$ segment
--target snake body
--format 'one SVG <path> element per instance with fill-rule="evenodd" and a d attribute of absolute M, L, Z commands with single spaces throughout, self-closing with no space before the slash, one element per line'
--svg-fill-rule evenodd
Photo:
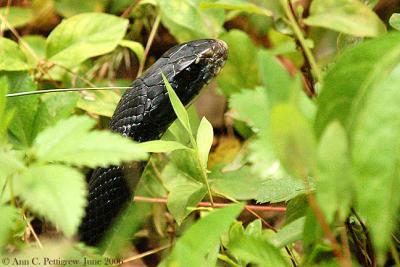
<path fill-rule="evenodd" d="M 163 81 L 161 73 L 165 75 L 181 101 L 184 105 L 188 105 L 204 86 L 210 82 L 212 78 L 217 75 L 227 59 L 227 46 L 223 41 L 211 39 L 203 39 L 189 42 L 173 47 L 166 52 L 142 75 L 133 82 L 132 87 L 124 93 L 111 119 L 109 127 L 111 131 L 119 133 L 136 141 L 140 142 L 158 139 L 176 118 L 175 114 L 169 100 L 168 94 Z M 107 230 L 128 203 L 132 199 L 133 191 L 140 178 L 146 162 L 137 162 L 132 164 L 95 169 L 89 181 L 89 189 L 88 204 L 86 208 L 86 213 L 79 228 L 80 240 L 89 245 L 96 245 L 103 237 Z"/>

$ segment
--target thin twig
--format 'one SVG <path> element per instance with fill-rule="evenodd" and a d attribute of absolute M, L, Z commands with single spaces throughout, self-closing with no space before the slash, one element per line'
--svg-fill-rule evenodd
<path fill-rule="evenodd" d="M 132 2 L 124 11 L 121 15 L 120 17 L 124 17 L 125 18 L 129 17 L 130 14 L 133 9 L 140 1 L 141 0 L 136 0 Z"/>
<path fill-rule="evenodd" d="M 155 20 L 152 28 L 147 42 L 146 45 L 144 53 L 143 58 L 140 63 L 137 76 L 139 77 L 142 74 L 144 67 L 145 62 L 151 46 L 152 44 L 158 29 L 160 23 L 161 17 L 160 13 L 159 13 L 156 18 Z"/>
<path fill-rule="evenodd" d="M 284 212 L 286 211 L 286 207 L 282 207 L 251 205 L 246 205 L 245 208 L 250 210 L 253 211 L 263 211 L 280 212 Z M 135 202 L 140 202 L 167 204 L 167 199 L 165 198 L 153 198 L 141 196 L 135 196 L 134 199 Z M 214 207 L 216 208 L 220 208 L 225 207 L 231 204 L 232 203 L 215 203 L 214 201 Z M 212 206 L 211 202 L 199 202 L 198 205 L 200 207 L 212 207 Z"/>
<path fill-rule="evenodd" d="M 311 192 L 307 192 L 307 198 L 310 206 L 320 225 L 325 236 L 327 237 L 331 244 L 333 251 L 333 253 L 338 260 L 341 264 L 343 266 L 349 266 L 346 261 L 342 253 L 339 245 L 334 235 L 331 230 L 327 221 L 322 211 L 318 205 L 316 200 Z"/>
<path fill-rule="evenodd" d="M 112 86 L 110 87 L 96 87 L 92 88 L 92 87 L 72 88 L 54 88 L 45 90 L 27 91 L 15 93 L 11 93 L 6 95 L 8 97 L 12 97 L 27 96 L 37 94 L 57 93 L 62 92 L 72 92 L 76 91 L 95 90 L 105 90 L 124 89 L 129 89 L 132 87 L 122 87 Z"/>
<path fill-rule="evenodd" d="M 28 226 L 29 229 L 34 237 L 34 238 L 37 243 L 39 247 L 40 248 L 42 249 L 43 247 L 40 240 L 37 235 L 35 231 L 30 223 L 27 219 L 25 214 L 23 214 L 23 217 Z"/>
<path fill-rule="evenodd" d="M 130 257 L 122 261 L 122 265 L 124 263 L 125 263 L 137 260 L 148 256 L 159 252 L 168 248 L 171 247 L 171 244 L 167 244 L 169 245 L 165 245 L 158 248 L 153 249 L 143 253 Z M 114 264 L 116 265 L 120 265 L 121 263 L 117 263 L 119 264 Z"/>
<path fill-rule="evenodd" d="M 294 15 L 290 9 L 290 0 L 281 0 L 282 5 L 286 15 L 288 17 L 291 28 L 292 27 L 293 31 L 301 46 L 311 66 L 313 72 L 318 82 L 322 82 L 322 73 L 311 51 L 307 45 L 306 41 L 304 37 L 301 29 Z"/>
<path fill-rule="evenodd" d="M 348 238 L 345 225 L 344 225 L 340 231 L 341 242 L 343 247 L 343 251 L 344 257 L 347 262 L 347 265 L 350 266 L 352 262 L 350 249 L 349 245 Z"/>

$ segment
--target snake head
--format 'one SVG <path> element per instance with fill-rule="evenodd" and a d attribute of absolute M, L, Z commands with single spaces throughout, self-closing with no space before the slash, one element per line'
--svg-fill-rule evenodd
<path fill-rule="evenodd" d="M 228 55 L 228 47 L 225 41 L 213 39 L 202 39 L 188 42 L 172 48 L 165 53 L 161 58 L 168 58 L 170 63 L 163 66 L 161 69 L 168 79 L 180 99 L 184 105 L 188 104 L 200 91 L 207 84 L 218 74 L 226 62 Z"/>

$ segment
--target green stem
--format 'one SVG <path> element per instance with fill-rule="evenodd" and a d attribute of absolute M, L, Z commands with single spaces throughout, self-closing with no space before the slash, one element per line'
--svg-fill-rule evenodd
<path fill-rule="evenodd" d="M 227 263 L 231 265 L 232 266 L 237 267 L 241 267 L 241 266 L 232 260 L 227 256 L 225 255 L 219 254 L 218 257 L 218 259 Z"/>
<path fill-rule="evenodd" d="M 285 13 L 289 20 L 289 24 L 292 28 L 294 33 L 300 44 L 311 66 L 311 68 L 315 77 L 318 82 L 322 82 L 322 73 L 317 63 L 316 62 L 315 58 L 311 51 L 307 45 L 302 31 L 296 19 L 290 9 L 289 5 L 290 5 L 289 0 L 281 0 L 281 3 L 285 12 Z"/>
<path fill-rule="evenodd" d="M 214 203 L 212 195 L 212 193 L 208 180 L 208 178 L 205 167 L 203 167 L 201 162 L 200 159 L 198 151 L 196 142 L 194 140 L 193 136 L 191 136 L 191 139 L 193 139 L 195 149 L 196 153 L 196 158 L 197 164 L 201 170 L 202 177 L 204 181 L 207 188 L 207 189 L 211 204 L 212 207 L 214 207 Z"/>
<path fill-rule="evenodd" d="M 114 86 L 112 87 L 95 87 L 71 88 L 50 89 L 45 90 L 27 91 L 15 93 L 11 93 L 6 95 L 8 97 L 12 97 L 27 96 L 37 94 L 57 93 L 62 92 L 84 91 L 87 90 L 104 90 L 123 89 L 128 89 L 132 87 L 118 87 Z"/>

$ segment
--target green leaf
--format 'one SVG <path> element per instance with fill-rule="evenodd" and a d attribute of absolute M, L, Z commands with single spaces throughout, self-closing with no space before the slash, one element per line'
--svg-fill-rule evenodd
<path fill-rule="evenodd" d="M 108 117 L 112 116 L 119 101 L 122 96 L 117 93 L 110 90 L 100 90 L 98 91 L 86 91 L 85 95 L 84 95 L 78 100 L 77 107 L 90 113 Z"/>
<path fill-rule="evenodd" d="M 276 57 L 272 56 L 268 51 L 263 50 L 259 52 L 258 57 L 259 70 L 261 79 L 268 93 L 268 99 L 271 107 L 275 104 L 281 102 L 287 101 L 289 98 L 292 90 L 293 84 L 292 86 L 293 81 L 288 72 Z"/>
<path fill-rule="evenodd" d="M 1 37 L 0 38 L 0 70 L 13 71 L 26 70 L 30 68 L 28 64 L 27 60 L 25 56 L 19 48 L 18 44 L 8 39 Z"/>
<path fill-rule="evenodd" d="M 74 15 L 76 15 L 80 13 L 91 12 L 101 12 L 103 11 L 105 7 L 106 1 L 102 0 L 87 0 L 83 1 L 77 0 L 55 0 L 54 3 L 55 10 L 64 17 L 70 17 Z"/>
<path fill-rule="evenodd" d="M 277 232 L 270 241 L 275 247 L 280 248 L 281 248 L 294 242 L 302 239 L 303 231 L 304 227 L 305 217 L 302 217 L 286 225 Z"/>
<path fill-rule="evenodd" d="M 68 119 L 59 121 L 54 127 L 48 128 L 44 131 L 40 133 L 36 139 L 32 148 L 32 152 L 36 155 L 37 159 L 42 162 L 62 162 L 78 166 L 86 166 L 90 167 L 103 166 L 120 163 L 121 161 L 144 160 L 147 154 L 129 139 L 123 137 L 118 134 L 105 131 L 88 131 L 96 123 L 87 117 L 81 116 L 73 116 Z"/>
<path fill-rule="evenodd" d="M 38 107 L 37 113 L 35 117 L 33 132 L 33 136 L 37 136 L 38 133 L 42 131 L 46 128 L 52 126 L 57 122 L 62 119 L 66 119 L 68 117 L 74 112 L 76 104 L 79 98 L 79 94 L 76 92 L 67 92 L 69 93 L 57 94 L 46 94 L 41 96 L 41 101 Z"/>
<path fill-rule="evenodd" d="M 288 202 L 286 211 L 285 216 L 285 224 L 288 224 L 300 218 L 305 216 L 308 208 L 309 207 L 306 194 L 301 194 Z"/>
<path fill-rule="evenodd" d="M 9 127 L 12 139 L 18 147 L 27 147 L 32 143 L 34 136 L 35 120 L 39 102 L 39 95 L 33 95 L 29 96 L 8 98 L 7 109 L 15 110 L 12 122 Z M 25 91 L 32 91 L 36 90 L 36 85 L 33 81 L 32 77 L 26 72 L 4 72 L 0 74 L 0 79 L 4 79 L 5 85 L 10 93 Z"/>
<path fill-rule="evenodd" d="M 204 185 L 189 176 L 183 171 L 172 164 L 168 164 L 163 170 L 161 175 L 164 187 L 169 191 L 168 197 L 167 206 L 169 210 L 179 225 L 182 221 L 192 212 L 187 207 L 196 207 L 198 203 L 202 200 L 207 191 Z"/>
<path fill-rule="evenodd" d="M 20 48 L 25 55 L 30 65 L 30 66 L 36 67 L 38 63 L 39 65 L 40 60 L 44 60 L 46 56 L 46 40 L 43 36 L 39 35 L 24 35 L 20 40 L 19 44 Z M 28 49 L 26 46 L 27 44 L 29 47 Z"/>
<path fill-rule="evenodd" d="M 200 8 L 204 9 L 209 8 L 220 8 L 228 10 L 241 11 L 253 14 L 256 14 L 268 16 L 273 16 L 272 12 L 268 10 L 251 3 L 247 3 L 246 1 L 238 0 L 218 0 L 220 1 L 212 2 L 205 2 L 205 1 L 200 3 Z"/>
<path fill-rule="evenodd" d="M 84 214 L 84 209 L 86 201 L 86 185 L 84 176 L 75 169 L 60 165 L 52 164 L 54 165 L 32 165 L 27 169 L 18 177 L 14 181 L 16 191 L 23 200 L 25 205 L 29 207 L 36 213 L 43 216 L 48 219 L 57 226 L 68 236 L 74 235 Z"/>
<path fill-rule="evenodd" d="M 14 226 L 15 222 L 18 218 L 19 214 L 18 215 L 18 211 L 14 206 L 6 205 L 0 205 L 0 214 L 2 215 L 0 219 L 0 252 L 2 252 L 3 248 L 5 249 L 8 242 L 8 240 L 12 235 L 12 230 Z"/>
<path fill-rule="evenodd" d="M 171 187 L 168 197 L 167 206 L 172 215 L 178 224 L 179 226 L 188 215 L 191 213 L 190 207 L 194 208 L 203 199 L 207 192 L 207 189 L 202 184 L 193 182 L 186 179 L 187 180 L 183 183 L 176 184 L 172 189 Z"/>
<path fill-rule="evenodd" d="M 318 110 L 315 123 L 315 128 L 317 136 L 321 135 L 325 128 L 331 121 L 338 120 L 345 129 L 350 133 L 354 124 L 359 110 L 363 108 L 366 95 L 371 92 L 371 86 L 378 81 L 384 80 L 387 75 L 400 60 L 400 33 L 392 33 L 376 39 L 362 43 L 356 47 L 348 50 L 341 55 L 327 73 L 324 80 L 323 88 L 318 100 Z"/>
<path fill-rule="evenodd" d="M 144 151 L 150 153 L 166 153 L 181 149 L 190 149 L 190 148 L 178 142 L 174 141 L 154 140 L 156 141 L 150 141 L 139 143 L 138 146 Z"/>
<path fill-rule="evenodd" d="M 203 264 L 206 259 L 207 254 L 212 253 L 212 250 L 216 249 L 219 243 L 221 234 L 228 230 L 229 226 L 232 224 L 243 208 L 243 204 L 235 204 L 212 212 L 198 221 L 187 230 L 184 234 L 177 242 L 172 252 L 159 266 L 187 266 L 188 261 L 193 266 L 204 266 Z"/>
<path fill-rule="evenodd" d="M 238 92 L 244 88 L 254 88 L 258 82 L 258 69 L 257 62 L 254 60 L 257 56 L 257 48 L 252 42 L 249 36 L 245 32 L 234 29 L 223 35 L 220 37 L 229 45 L 229 56 L 225 65 L 217 79 L 219 87 L 220 87 L 225 95 L 228 96 L 235 92 Z"/>
<path fill-rule="evenodd" d="M 175 113 L 176 113 L 178 119 L 186 130 L 189 135 L 192 135 L 192 132 L 187 111 L 183 104 L 181 102 L 179 98 L 173 88 L 172 88 L 164 74 L 162 73 L 163 80 L 167 90 L 169 98 Z"/>
<path fill-rule="evenodd" d="M 33 20 L 34 17 L 33 10 L 29 8 L 25 8 L 14 6 L 10 6 L 8 7 L 4 7 L 0 8 L 0 15 L 6 18 L 7 22 L 12 26 L 15 28 L 22 26 Z M 6 23 L 2 23 L 2 27 L 5 27 L 2 29 L 8 30 L 9 28 Z"/>
<path fill-rule="evenodd" d="M 268 98 L 265 87 L 258 87 L 254 90 L 243 90 L 237 93 L 233 93 L 229 99 L 229 108 L 231 109 L 231 113 L 234 118 L 245 122 L 256 132 L 260 130 L 268 127 L 269 120 L 268 119 L 268 111 L 269 107 L 268 102 Z"/>
<path fill-rule="evenodd" d="M 3 188 L 3 186 L 7 177 L 11 175 L 15 174 L 25 169 L 25 166 L 23 162 L 14 150 L 12 150 L 0 149 L 0 188 Z"/>
<path fill-rule="evenodd" d="M 183 42 L 195 39 L 208 38 L 216 38 L 223 30 L 222 26 L 224 21 L 224 10 L 200 10 L 199 7 L 200 0 L 184 0 L 178 1 L 158 0 L 159 7 L 162 15 L 161 19 L 162 23 L 179 42 Z"/>
<path fill-rule="evenodd" d="M 278 202 L 287 201 L 307 192 L 306 186 L 302 180 L 295 179 L 290 177 L 284 177 L 286 178 L 269 179 L 265 179 L 258 187 L 257 193 L 254 198 L 259 202 L 263 203 L 268 202 L 274 203 Z M 311 189 L 315 189 L 313 183 L 309 181 Z"/>
<path fill-rule="evenodd" d="M 289 104 L 279 104 L 272 110 L 271 119 L 271 134 L 272 140 L 276 154 L 287 171 L 295 177 L 297 178 L 304 179 L 315 170 L 316 162 L 316 156 L 314 135 L 309 122 L 304 117 L 295 107 Z"/>
<path fill-rule="evenodd" d="M 219 194 L 233 198 L 239 200 L 246 200 L 253 199 L 256 197 L 263 182 L 263 179 L 258 176 L 251 173 L 251 169 L 247 166 L 243 166 L 243 167 L 235 171 L 227 172 L 222 172 L 219 170 L 213 170 L 209 177 L 212 181 L 211 186 L 213 190 Z"/>
<path fill-rule="evenodd" d="M 389 20 L 389 24 L 395 29 L 399 31 L 400 31 L 400 13 L 393 13 L 390 18 Z"/>
<path fill-rule="evenodd" d="M 115 49 L 124 36 L 128 25 L 128 20 L 107 14 L 99 13 L 83 13 L 64 20 L 51 32 L 47 39 L 47 43 L 46 54 L 48 59 L 52 62 L 68 67 L 76 66 L 87 59 L 96 56 L 108 53 Z"/>
<path fill-rule="evenodd" d="M 203 117 L 200 123 L 197 133 L 197 147 L 200 161 L 202 165 L 202 168 L 206 169 L 207 168 L 208 156 L 209 153 L 212 145 L 213 139 L 213 128 L 210 122 L 204 117 Z"/>
<path fill-rule="evenodd" d="M 348 149 L 347 135 L 342 126 L 337 121 L 330 124 L 325 131 L 320 141 L 318 152 L 318 178 L 316 183 L 317 189 L 317 199 L 321 208 L 324 212 L 329 222 L 333 222 L 334 215 L 338 210 L 339 219 L 344 220 L 348 213 L 350 205 L 352 202 L 352 191 L 354 187 L 351 182 L 350 155 Z"/>
<path fill-rule="evenodd" d="M 261 267 L 265 267 L 274 266 L 278 267 L 285 266 L 290 266 L 281 254 L 278 249 L 271 245 L 266 239 L 262 237 L 248 236 L 243 236 L 237 239 L 230 242 L 228 246 L 230 252 L 236 257 L 240 259 L 245 261 L 254 263 Z"/>
<path fill-rule="evenodd" d="M 6 143 L 7 139 L 7 131 L 10 123 L 12 119 L 13 113 L 6 110 L 6 96 L 8 87 L 8 83 L 5 77 L 1 77 L 1 74 L 0 77 L 0 146 Z"/>
<path fill-rule="evenodd" d="M 260 131 L 255 139 L 250 141 L 249 146 L 249 152 L 248 159 L 251 164 L 252 162 L 252 172 L 262 177 L 280 178 L 286 175 L 277 157 L 274 152 L 272 140 L 269 128 Z"/>
<path fill-rule="evenodd" d="M 129 48 L 137 57 L 139 61 L 139 62 L 143 62 L 144 58 L 144 49 L 143 45 L 139 42 L 128 40 L 121 40 L 119 43 L 120 46 Z"/>
<path fill-rule="evenodd" d="M 400 92 L 397 87 L 400 82 L 400 66 L 397 62 L 397 66 L 389 73 L 385 80 L 380 83 L 375 84 L 366 101 L 365 107 L 359 115 L 353 136 L 354 144 L 352 147 L 352 155 L 355 172 L 358 210 L 366 218 L 372 234 L 372 238 L 380 260 L 382 260 L 391 237 L 391 233 L 398 225 L 398 209 L 400 205 L 400 196 L 397 190 L 400 185 L 400 141 L 398 137 L 400 136 L 400 117 L 395 115 L 400 113 L 400 107 L 398 104 L 400 100 Z"/>
<path fill-rule="evenodd" d="M 358 0 L 314 0 L 311 5 L 310 10 L 310 16 L 303 21 L 308 25 L 323 27 L 351 35 L 369 37 L 373 37 L 386 32 L 386 28 L 384 24 L 374 12 L 367 6 L 362 3 Z"/>

